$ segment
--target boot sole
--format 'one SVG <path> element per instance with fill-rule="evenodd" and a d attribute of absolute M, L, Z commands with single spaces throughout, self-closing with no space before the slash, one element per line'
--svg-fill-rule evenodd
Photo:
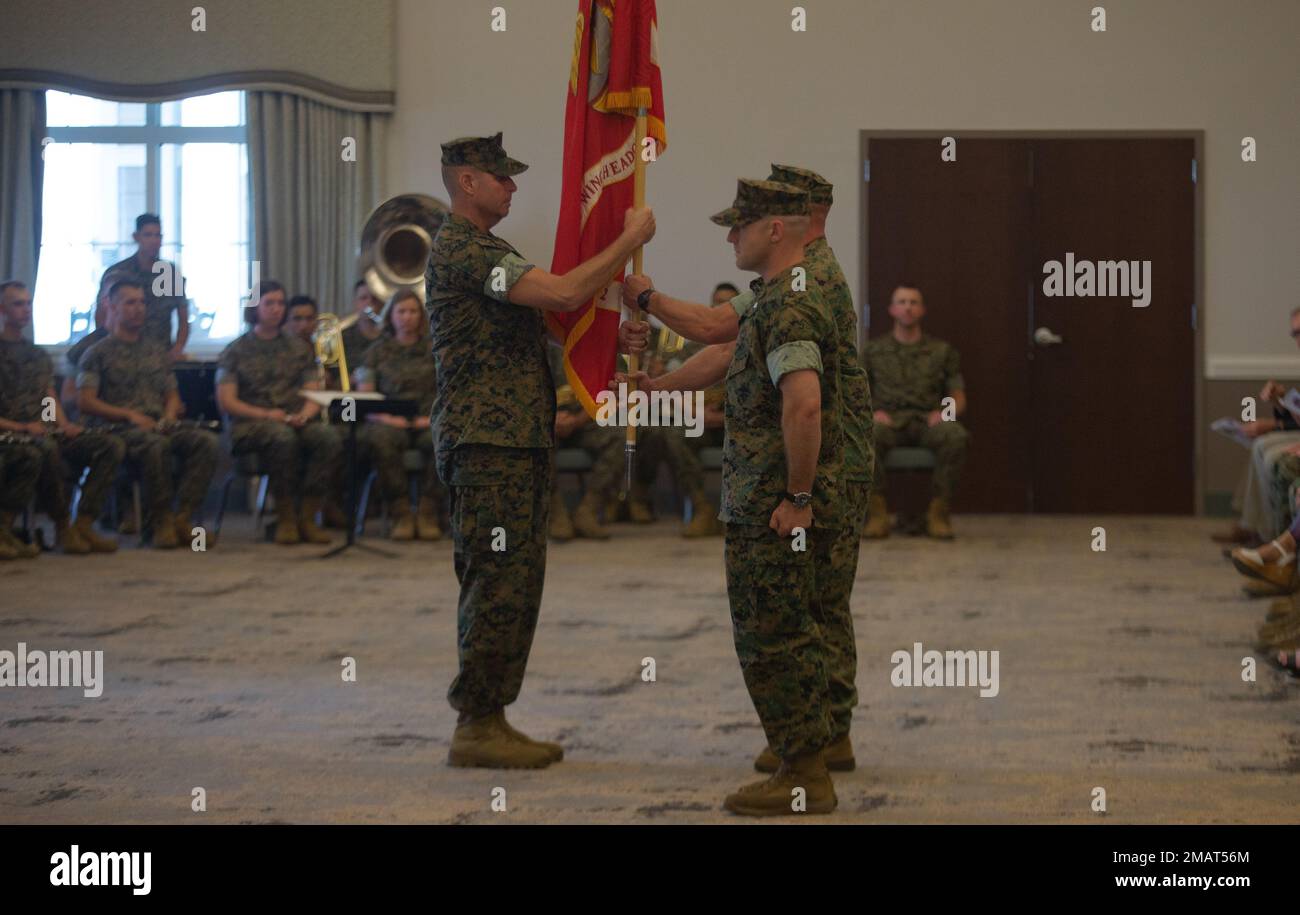
<path fill-rule="evenodd" d="M 1232 562 L 1237 571 L 1245 576 L 1258 581 L 1264 582 L 1274 587 L 1289 589 L 1291 586 L 1289 582 L 1286 584 L 1281 584 L 1267 577 L 1261 572 L 1254 567 L 1242 561 L 1235 557 L 1232 557 Z"/>
<path fill-rule="evenodd" d="M 532 763 L 518 762 L 505 762 L 493 757 L 485 757 L 473 752 L 459 751 L 451 749 L 448 754 L 448 765 L 454 767 L 504 769 L 540 769 L 548 767 L 553 761 L 548 757 Z"/>
<path fill-rule="evenodd" d="M 851 759 L 832 762 L 827 760 L 826 765 L 828 771 L 839 772 L 851 772 L 856 770 L 856 762 L 855 758 L 849 758 Z M 754 769 L 758 772 L 766 774 L 774 774 L 777 770 L 776 766 L 770 767 L 762 766 L 755 761 Z"/>
<path fill-rule="evenodd" d="M 794 811 L 787 807 L 774 809 L 764 805 L 750 806 L 742 800 L 724 802 L 723 808 L 734 814 L 745 816 L 762 817 L 815 815 L 827 815 L 834 812 L 837 806 L 837 798 L 833 798 L 829 805 L 823 804 L 810 804 L 805 811 Z"/>

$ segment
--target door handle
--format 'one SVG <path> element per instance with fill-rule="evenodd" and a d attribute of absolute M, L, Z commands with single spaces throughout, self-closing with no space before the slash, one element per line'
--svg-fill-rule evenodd
<path fill-rule="evenodd" d="M 1041 347 L 1046 347 L 1063 343 L 1063 338 L 1044 326 L 1036 329 L 1033 335 L 1034 342 Z"/>

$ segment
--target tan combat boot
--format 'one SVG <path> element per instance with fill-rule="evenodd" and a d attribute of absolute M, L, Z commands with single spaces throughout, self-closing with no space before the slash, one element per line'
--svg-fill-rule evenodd
<path fill-rule="evenodd" d="M 111 539 L 100 536 L 93 528 L 93 521 L 88 515 L 80 514 L 71 527 L 88 547 L 88 552 L 99 552 L 108 553 L 115 552 L 118 548 L 118 543 Z"/>
<path fill-rule="evenodd" d="M 405 496 L 396 500 L 390 507 L 392 511 L 392 524 L 389 536 L 393 541 L 413 541 L 416 536 L 416 523 L 410 505 Z"/>
<path fill-rule="evenodd" d="M 14 534 L 12 529 L 15 512 L 0 512 L 0 551 L 6 547 L 14 552 L 15 556 L 2 558 L 16 558 L 29 559 L 37 557 L 40 552 L 40 547 L 35 543 L 25 543 Z"/>
<path fill-rule="evenodd" d="M 954 538 L 954 533 L 950 523 L 949 512 L 949 503 L 947 499 L 933 498 L 930 503 L 927 518 L 927 533 L 931 538 L 949 540 Z"/>
<path fill-rule="evenodd" d="M 299 530 L 301 538 L 305 542 L 325 545 L 331 543 L 331 537 L 317 525 L 315 520 L 317 513 L 320 509 L 322 501 L 321 497 L 303 497 L 299 519 Z"/>
<path fill-rule="evenodd" d="M 348 525 L 347 516 L 332 497 L 323 501 L 322 517 L 326 527 L 339 530 L 346 530 Z"/>
<path fill-rule="evenodd" d="M 831 771 L 854 771 L 856 763 L 850 737 L 846 735 L 830 743 L 823 752 L 827 769 Z M 781 761 L 769 747 L 765 747 L 755 759 L 754 767 L 758 772 L 772 773 L 777 772 Z"/>
<path fill-rule="evenodd" d="M 706 498 L 692 498 L 692 519 L 682 532 L 682 537 L 693 538 L 720 536 L 724 531 L 722 523 L 717 520 L 717 510 Z"/>
<path fill-rule="evenodd" d="M 179 544 L 190 544 L 194 535 L 193 531 L 195 526 L 193 523 L 194 505 L 180 505 L 175 515 L 175 528 Z M 206 546 L 210 547 L 215 544 L 215 537 L 209 533 L 206 542 Z"/>
<path fill-rule="evenodd" d="M 813 814 L 827 814 L 833 811 L 838 803 L 822 752 L 783 759 L 776 773 L 764 781 L 744 786 L 724 799 L 724 808 L 736 814 L 752 816 L 786 816 L 804 813 Z M 803 789 L 801 797 L 795 789 Z"/>
<path fill-rule="evenodd" d="M 301 542 L 298 519 L 294 509 L 292 499 L 288 496 L 276 499 L 276 530 L 274 542 L 280 545 L 295 545 Z"/>
<path fill-rule="evenodd" d="M 16 560 L 20 557 L 17 549 L 13 542 L 15 538 L 11 535 L 7 536 L 0 532 L 0 561 L 5 561 Z"/>
<path fill-rule="evenodd" d="M 863 539 L 882 539 L 888 537 L 890 533 L 890 525 L 887 504 L 883 494 L 873 493 L 870 497 L 869 503 L 868 522 L 863 533 Z"/>
<path fill-rule="evenodd" d="M 79 533 L 75 527 L 70 524 L 67 518 L 55 518 L 55 545 L 67 555 L 83 555 L 91 552 L 90 546 Z"/>
<path fill-rule="evenodd" d="M 562 761 L 564 755 L 563 748 L 557 743 L 534 740 L 511 725 L 505 718 L 504 707 L 495 713 L 501 726 L 514 739 L 527 745 L 540 748 L 546 752 L 552 762 Z"/>
<path fill-rule="evenodd" d="M 175 517 L 170 510 L 155 509 L 152 513 L 153 530 L 152 535 L 152 546 L 157 549 L 176 549 L 179 545 Z"/>
<path fill-rule="evenodd" d="M 553 491 L 550 510 L 549 533 L 550 538 L 559 542 L 565 542 L 573 539 L 576 535 L 570 514 L 560 491 Z"/>
<path fill-rule="evenodd" d="M 508 769 L 521 768 L 544 768 L 553 762 L 551 753 L 539 745 L 535 746 L 519 741 L 505 729 L 499 711 L 457 724 L 448 753 L 448 764 L 454 767 L 475 767 Z"/>
<path fill-rule="evenodd" d="M 441 539 L 442 535 L 438 514 L 438 508 L 436 500 L 429 496 L 421 496 L 416 517 L 416 529 L 418 539 L 422 541 L 436 541 Z"/>
<path fill-rule="evenodd" d="M 651 508 L 648 487 L 641 483 L 634 483 L 626 503 L 629 520 L 637 524 L 648 524 L 654 522 L 654 515 Z"/>
<path fill-rule="evenodd" d="M 586 494 L 573 515 L 573 526 L 577 536 L 589 539 L 605 540 L 609 538 L 609 533 L 600 523 L 596 511 L 599 499 L 590 494 Z"/>

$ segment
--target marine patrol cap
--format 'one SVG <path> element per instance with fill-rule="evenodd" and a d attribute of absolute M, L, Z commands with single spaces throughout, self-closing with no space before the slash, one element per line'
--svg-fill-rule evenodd
<path fill-rule="evenodd" d="M 712 222 L 724 226 L 738 226 L 747 224 L 767 216 L 782 215 L 807 216 L 810 211 L 809 192 L 794 185 L 769 180 L 739 179 L 735 199 L 731 207 L 710 217 Z"/>
<path fill-rule="evenodd" d="M 521 173 L 527 169 L 528 165 L 507 155 L 502 146 L 502 132 L 498 133 L 491 137 L 468 137 L 460 138 L 441 144 L 442 153 L 441 162 L 443 166 L 470 166 L 501 177 L 508 177 Z"/>
<path fill-rule="evenodd" d="M 822 176 L 810 170 L 798 167 L 773 163 L 771 167 L 772 171 L 768 177 L 769 181 L 781 182 L 801 188 L 809 192 L 811 204 L 829 206 L 833 203 L 833 185 Z"/>

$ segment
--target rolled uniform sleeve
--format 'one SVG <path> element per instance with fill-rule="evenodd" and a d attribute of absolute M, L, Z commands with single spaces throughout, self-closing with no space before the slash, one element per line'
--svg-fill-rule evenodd
<path fill-rule="evenodd" d="M 791 372 L 811 369 L 821 374 L 824 370 L 819 341 L 825 339 L 828 331 L 826 314 L 806 297 L 789 298 L 773 320 L 766 341 L 766 365 L 773 384 L 779 386 L 781 377 Z"/>
<path fill-rule="evenodd" d="M 100 385 L 101 369 L 99 354 L 92 350 L 82 356 L 76 378 L 76 385 L 78 389 L 88 389 L 93 393 L 97 393 Z"/>
<path fill-rule="evenodd" d="M 509 305 L 509 291 L 520 278 L 535 266 L 514 252 L 508 252 L 488 271 L 480 291 L 483 295 Z"/>
<path fill-rule="evenodd" d="M 746 311 L 752 307 L 756 297 L 752 291 L 747 290 L 733 296 L 729 301 L 729 303 L 735 311 L 738 317 L 743 316 Z"/>

